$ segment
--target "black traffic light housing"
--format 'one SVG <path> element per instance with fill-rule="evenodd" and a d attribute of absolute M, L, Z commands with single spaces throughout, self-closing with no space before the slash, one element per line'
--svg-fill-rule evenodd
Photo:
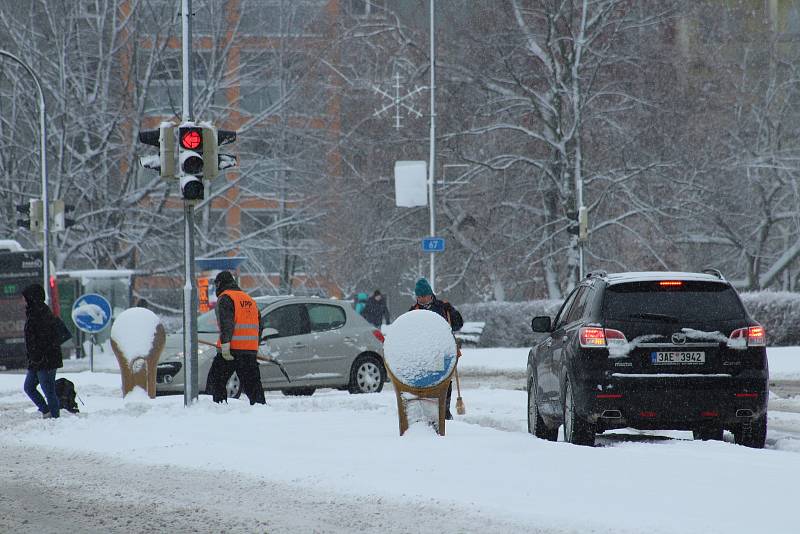
<path fill-rule="evenodd" d="M 200 200 L 204 198 L 204 186 L 202 180 L 205 164 L 203 156 L 204 148 L 204 127 L 189 125 L 184 125 L 179 127 L 178 141 L 180 170 L 182 175 L 180 180 L 183 199 L 189 200 Z"/>
<path fill-rule="evenodd" d="M 18 213 L 25 215 L 25 219 L 17 219 L 16 224 L 18 227 L 30 229 L 31 224 L 30 217 L 30 204 L 19 204 L 14 206 Z"/>
<path fill-rule="evenodd" d="M 19 204 L 15 206 L 16 211 L 26 216 L 26 218 L 16 220 L 16 225 L 22 228 L 26 228 L 34 232 L 38 232 L 42 231 L 43 225 L 43 205 L 41 199 L 31 199 L 28 204 Z"/>
<path fill-rule="evenodd" d="M 74 219 L 66 217 L 67 214 L 75 210 L 75 205 L 67 204 L 61 199 L 56 199 L 50 203 L 50 207 L 49 214 L 51 218 L 51 227 L 52 231 L 57 232 L 63 231 L 75 225 L 76 221 Z"/>
<path fill-rule="evenodd" d="M 567 212 L 568 221 L 567 233 L 571 235 L 576 235 L 580 241 L 585 242 L 588 238 L 588 209 L 582 205 L 579 210 Z"/>
<path fill-rule="evenodd" d="M 141 166 L 148 169 L 157 170 L 162 178 L 171 178 L 175 177 L 175 151 L 174 124 L 167 122 L 162 122 L 158 129 L 150 130 L 143 130 L 139 132 L 139 141 L 145 144 L 157 147 L 159 148 L 159 156 L 144 156 L 140 158 L 140 162 Z"/>

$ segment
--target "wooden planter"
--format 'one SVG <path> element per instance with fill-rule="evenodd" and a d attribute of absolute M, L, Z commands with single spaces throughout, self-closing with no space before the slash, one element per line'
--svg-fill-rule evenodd
<path fill-rule="evenodd" d="M 437 401 L 438 405 L 438 424 L 434 423 L 435 429 L 439 435 L 445 436 L 445 417 L 447 409 L 446 401 L 448 388 L 450 384 L 456 365 L 451 371 L 439 384 L 429 387 L 421 388 L 410 386 L 402 382 L 392 373 L 390 369 L 386 366 L 387 373 L 392 382 L 396 395 L 398 409 L 399 427 L 399 431 L 401 436 L 406 432 L 409 426 L 407 411 L 407 400 L 402 397 L 404 393 L 410 394 L 419 399 L 432 399 Z"/>
<path fill-rule="evenodd" d="M 145 390 L 150 398 L 156 398 L 156 371 L 158 362 L 166 341 L 166 335 L 163 325 L 158 323 L 150 351 L 147 356 L 137 356 L 130 360 L 112 338 L 111 345 L 119 365 L 122 381 L 122 392 L 124 397 L 137 386 Z"/>

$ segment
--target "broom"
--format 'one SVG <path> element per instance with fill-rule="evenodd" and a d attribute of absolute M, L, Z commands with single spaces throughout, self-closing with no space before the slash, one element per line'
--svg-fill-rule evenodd
<path fill-rule="evenodd" d="M 459 376 L 456 366 L 455 374 L 457 390 L 456 411 L 458 415 L 464 415 L 466 412 L 465 405 L 461 396 Z"/>
<path fill-rule="evenodd" d="M 465 405 L 461 396 L 460 386 L 460 382 L 457 367 L 458 360 L 461 356 L 461 350 L 459 341 L 454 336 L 454 340 L 456 344 L 456 367 L 454 371 L 456 380 L 457 392 L 456 411 L 458 415 L 464 415 L 466 412 Z M 452 323 L 449 311 L 447 311 L 447 320 L 452 327 Z"/>

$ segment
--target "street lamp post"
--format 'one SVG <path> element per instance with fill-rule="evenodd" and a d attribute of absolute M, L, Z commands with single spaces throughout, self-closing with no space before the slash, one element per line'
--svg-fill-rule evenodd
<path fill-rule="evenodd" d="M 46 109 L 44 96 L 40 82 L 34 71 L 24 62 L 16 56 L 4 50 L 0 50 L 0 56 L 4 56 L 15 61 L 26 69 L 33 79 L 37 89 L 39 97 L 40 119 L 40 152 L 41 164 L 40 162 L 42 189 L 43 231 L 43 286 L 45 290 L 45 302 L 50 305 L 49 276 L 49 216 L 47 174 L 46 141 L 47 130 L 46 129 Z"/>
<path fill-rule="evenodd" d="M 429 164 L 429 203 L 430 225 L 430 236 L 435 238 L 435 126 L 435 121 L 436 117 L 435 108 L 435 43 L 434 39 L 435 23 L 434 14 L 435 4 L 435 0 L 429 0 L 430 10 L 430 136 L 429 155 L 430 159 Z M 430 282 L 432 290 L 435 292 L 436 287 L 435 276 L 435 253 L 430 253 Z"/>

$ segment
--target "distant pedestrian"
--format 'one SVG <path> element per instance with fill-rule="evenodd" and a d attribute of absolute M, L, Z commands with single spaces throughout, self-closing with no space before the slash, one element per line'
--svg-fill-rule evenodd
<path fill-rule="evenodd" d="M 386 299 L 377 288 L 371 297 L 367 301 L 364 309 L 362 313 L 363 317 L 370 323 L 376 327 L 380 328 L 384 320 L 387 325 L 390 324 L 390 316 Z"/>
<path fill-rule="evenodd" d="M 217 353 L 209 371 L 213 401 L 219 403 L 227 400 L 226 384 L 235 370 L 239 378 L 242 392 L 248 396 L 251 405 L 266 403 L 257 358 L 259 343 L 263 327 L 258 306 L 253 299 L 239 288 L 232 274 L 228 271 L 222 271 L 215 277 L 215 288 L 217 299 L 215 310 L 220 333 L 217 345 Z"/>
<path fill-rule="evenodd" d="M 461 315 L 450 303 L 445 300 L 440 300 L 436 298 L 428 281 L 424 278 L 420 278 L 416 283 L 415 290 L 416 303 L 408 311 L 421 309 L 435 312 L 445 319 L 450 325 L 453 332 L 460 330 L 463 325 L 463 320 Z M 447 392 L 446 407 L 446 419 L 450 420 L 453 418 L 450 410 L 450 406 L 452 390 L 452 379 Z M 457 343 L 457 356 L 460 357 L 460 350 Z"/>
<path fill-rule="evenodd" d="M 61 345 L 72 337 L 68 329 L 61 319 L 53 314 L 45 301 L 45 291 L 41 284 L 31 284 L 22 291 L 26 302 L 26 319 L 24 330 L 27 358 L 27 373 L 24 384 L 24 391 L 34 403 L 44 418 L 58 418 L 60 414 L 60 403 L 56 393 L 55 380 L 57 369 L 63 367 Z M 37 386 L 41 386 L 44 396 L 38 391 Z"/>
<path fill-rule="evenodd" d="M 368 297 L 367 293 L 362 292 L 357 294 L 354 300 L 354 308 L 357 313 L 362 316 L 367 303 Z"/>

